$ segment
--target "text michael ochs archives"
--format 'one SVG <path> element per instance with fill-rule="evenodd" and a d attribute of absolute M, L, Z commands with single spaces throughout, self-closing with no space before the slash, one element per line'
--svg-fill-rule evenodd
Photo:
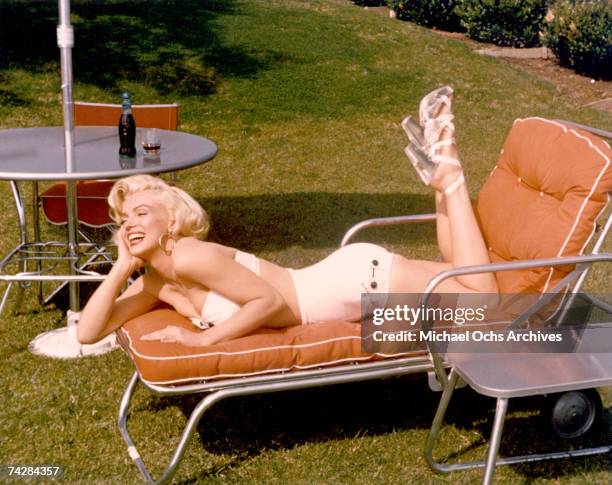
<path fill-rule="evenodd" d="M 372 322 L 375 326 L 379 327 L 388 322 L 402 322 L 411 326 L 424 321 L 436 322 L 436 325 L 457 325 L 462 328 L 448 329 L 391 330 L 373 330 L 372 339 L 377 342 L 509 342 L 561 342 L 562 334 L 556 333 L 527 332 L 507 330 L 502 332 L 487 330 L 467 330 L 464 325 L 485 322 L 487 304 L 478 307 L 436 308 L 422 306 L 414 307 L 405 304 L 387 308 L 374 308 L 372 312 Z"/>
<path fill-rule="evenodd" d="M 593 311 L 592 296 L 577 293 L 570 296 L 563 294 L 469 294 L 441 293 L 428 295 L 396 293 L 382 294 L 364 293 L 362 297 L 361 344 L 363 352 L 391 355 L 415 351 L 430 351 L 444 353 L 553 353 L 610 352 L 609 344 L 612 340 L 612 324 L 604 312 Z M 612 302 L 612 295 L 604 294 L 596 296 L 600 301 Z"/>

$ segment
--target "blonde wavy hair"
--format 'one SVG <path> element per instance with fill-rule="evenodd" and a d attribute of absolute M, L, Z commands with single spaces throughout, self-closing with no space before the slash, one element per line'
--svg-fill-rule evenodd
<path fill-rule="evenodd" d="M 159 178 L 148 175 L 135 175 L 118 180 L 113 186 L 108 196 L 109 212 L 110 216 L 115 223 L 120 225 L 122 219 L 125 215 L 123 208 L 126 198 L 132 194 L 147 190 L 155 192 L 159 195 L 169 214 L 176 224 L 176 236 L 191 236 L 204 240 L 209 231 L 209 217 L 199 203 L 183 190 L 176 187 L 171 186 Z"/>

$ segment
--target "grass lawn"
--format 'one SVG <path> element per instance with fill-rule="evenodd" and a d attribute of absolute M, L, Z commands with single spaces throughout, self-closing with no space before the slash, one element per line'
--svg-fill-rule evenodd
<path fill-rule="evenodd" d="M 433 211 L 433 195 L 423 186 L 402 152 L 406 140 L 399 123 L 405 114 L 416 112 L 420 97 L 438 85 L 454 86 L 457 139 L 469 186 L 475 194 L 496 161 L 502 142 L 514 119 L 529 116 L 564 118 L 612 130 L 611 115 L 574 105 L 548 85 L 499 60 L 473 54 L 466 45 L 414 25 L 373 15 L 345 0 L 228 0 L 157 2 L 75 0 L 72 7 L 76 34 L 74 100 L 119 102 L 122 90 L 129 90 L 137 104 L 178 101 L 181 105 L 181 129 L 211 138 L 219 145 L 219 154 L 211 163 L 177 174 L 177 183 L 195 196 L 214 220 L 210 239 L 253 252 L 287 266 L 298 267 L 312 263 L 335 248 L 349 225 L 369 217 Z M 479 482 L 480 470 L 439 477 L 430 472 L 420 454 L 440 395 L 430 391 L 422 378 L 400 379 L 230 400 L 215 406 L 196 434 L 174 480 L 181 483 L 382 483 Z M 134 483 L 139 477 L 125 449 L 115 422 L 119 399 L 133 369 L 120 350 L 101 357 L 68 362 L 31 356 L 26 344 L 39 333 L 65 324 L 62 308 L 39 306 L 33 291 L 27 291 L 17 316 L 6 310 L 0 325 L 0 357 L 2 361 L 0 463 L 63 464 L 66 483 Z M 4 1 L 0 9 L 0 128 L 59 125 L 61 121 L 58 51 L 55 45 L 56 3 Z M 159 399 L 140 391 L 135 397 L 130 430 L 146 461 L 157 476 L 167 463 L 188 414 L 195 404 L 194 399 Z M 484 454 L 494 403 L 464 388 L 455 396 L 438 457 L 462 450 L 461 459 L 474 459 Z M 610 483 L 612 458 L 607 456 L 498 468 L 497 483 Z M 528 451 L 557 449 L 566 445 L 548 434 L 538 414 L 539 399 L 526 399 L 513 402 L 500 453 L 507 455 Z M 416 227 L 369 232 L 363 237 L 414 258 L 436 257 L 434 228 Z M 16 219 L 8 184 L 1 184 L 0 253 L 5 254 L 17 241 Z M 605 403 L 603 440 L 612 439 L 611 390 L 601 390 Z M 609 292 L 610 273 L 597 276 L 592 287 Z"/>

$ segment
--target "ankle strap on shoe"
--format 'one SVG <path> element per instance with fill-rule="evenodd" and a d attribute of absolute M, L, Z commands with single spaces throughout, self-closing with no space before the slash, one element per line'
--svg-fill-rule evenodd
<path fill-rule="evenodd" d="M 439 163 L 444 163 L 453 165 L 461 167 L 461 164 L 457 158 L 449 157 L 451 156 L 439 155 L 434 155 L 431 159 L 434 163 L 438 164 Z"/>
<path fill-rule="evenodd" d="M 428 147 L 427 153 L 428 152 L 429 157 L 433 159 L 437 154 L 439 148 L 446 146 L 450 146 L 454 144 L 455 144 L 455 139 L 456 138 L 453 137 L 433 143 Z"/>
<path fill-rule="evenodd" d="M 461 173 L 454 182 L 449 185 L 445 190 L 444 188 L 444 193 L 445 195 L 449 195 L 460 187 L 465 181 L 465 179 L 463 173 Z"/>

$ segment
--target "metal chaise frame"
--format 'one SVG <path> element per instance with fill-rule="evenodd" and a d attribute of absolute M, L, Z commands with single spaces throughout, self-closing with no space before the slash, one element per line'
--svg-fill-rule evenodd
<path fill-rule="evenodd" d="M 490 484 L 496 466 L 563 458 L 594 455 L 612 452 L 612 445 L 586 448 L 578 450 L 531 454 L 502 458 L 498 458 L 498 454 L 503 426 L 508 405 L 509 397 L 498 398 L 493 426 L 486 460 L 461 463 L 440 463 L 433 458 L 433 451 L 443 423 L 444 417 L 454 391 L 460 382 L 460 376 L 453 367 L 448 377 L 445 370 L 449 365 L 440 355 L 430 349 L 430 354 L 433 360 L 435 372 L 443 387 L 443 393 L 437 410 L 425 445 L 424 456 L 427 463 L 436 472 L 444 473 L 475 468 L 485 468 L 483 483 Z M 430 282 L 425 292 L 424 304 L 426 305 L 430 295 L 438 284 L 448 278 L 461 275 L 474 274 L 495 271 L 507 271 L 513 269 L 525 269 L 543 266 L 554 266 L 568 264 L 575 264 L 583 266 L 581 273 L 572 290 L 572 296 L 578 292 L 584 280 L 581 276 L 586 274 L 594 263 L 601 262 L 612 263 L 612 253 L 594 253 L 586 256 L 567 257 L 555 259 L 544 259 L 458 268 L 441 273 Z M 591 298 L 592 305 L 599 306 L 606 311 L 610 311 L 610 305 L 595 298 Z M 611 215 L 607 222 L 605 234 L 609 230 L 612 220 Z M 572 303 L 570 298 L 565 304 L 566 309 Z"/>
<path fill-rule="evenodd" d="M 232 397 L 300 389 L 328 385 L 355 382 L 422 372 L 436 375 L 444 392 L 442 400 L 450 401 L 450 390 L 459 382 L 451 373 L 451 386 L 446 371 L 448 364 L 435 351 L 424 354 L 355 365 L 351 364 L 320 369 L 224 380 L 177 386 L 159 386 L 145 382 L 136 370 L 132 376 L 121 399 L 118 417 L 119 430 L 127 446 L 127 450 L 146 483 L 166 483 L 173 477 L 184 454 L 190 438 L 204 414 L 214 404 L 224 399 Z M 128 432 L 127 425 L 131 400 L 139 382 L 156 395 L 167 396 L 207 393 L 192 411 L 169 463 L 158 480 L 154 480 Z M 456 268 L 445 271 L 432 278 L 424 293 L 424 304 L 438 284 L 445 279 L 459 275 L 563 265 L 579 265 L 572 273 L 574 282 L 573 292 L 579 291 L 592 264 L 601 261 L 612 261 L 612 254 L 598 254 L 612 223 L 612 216 L 610 216 L 590 255 L 528 260 Z M 429 222 L 436 222 L 436 213 L 367 219 L 354 225 L 342 237 L 340 247 L 344 246 L 360 231 L 366 228 Z M 435 441 L 430 435 L 426 447 L 426 459 L 435 470 L 444 471 L 445 464 L 437 468 L 431 454 Z M 434 419 L 432 433 L 435 425 L 442 426 L 443 412 L 438 424 Z M 562 287 L 558 284 L 554 291 L 561 291 Z M 469 468 L 457 464 L 458 469 Z M 478 463 L 472 466 L 485 466 Z"/>
<path fill-rule="evenodd" d="M 232 397 L 308 388 L 336 384 L 356 382 L 423 372 L 433 373 L 433 365 L 428 353 L 424 350 L 408 357 L 387 359 L 375 362 L 352 364 L 295 372 L 234 379 L 229 379 L 178 386 L 158 386 L 144 381 L 136 370 L 132 376 L 122 397 L 119 410 L 118 421 L 119 430 L 127 446 L 128 453 L 138 468 L 145 482 L 159 484 L 168 482 L 175 473 L 187 447 L 189 440 L 205 412 L 216 402 Z M 184 429 L 179 442 L 166 469 L 158 480 L 153 479 L 127 430 L 127 423 L 131 399 L 139 382 L 154 393 L 163 396 L 171 396 L 201 393 L 207 393 L 193 410 Z M 364 221 L 373 226 L 384 226 L 392 224 L 418 223 L 435 221 L 436 214 L 421 215 L 376 219 Z M 351 228 L 342 240 L 341 246 L 346 245 L 350 239 L 360 228 L 366 227 L 361 223 Z"/>
<path fill-rule="evenodd" d="M 432 358 L 436 375 L 444 389 L 425 445 L 424 456 L 426 461 L 432 470 L 442 473 L 477 468 L 484 468 L 483 484 L 491 483 L 496 466 L 563 458 L 594 455 L 612 452 L 612 444 L 603 446 L 584 448 L 577 450 L 540 453 L 501 458 L 497 458 L 508 405 L 509 397 L 498 397 L 489 446 L 485 460 L 459 463 L 440 463 L 433 458 L 433 450 L 442 426 L 445 414 L 455 389 L 463 384 L 457 371 L 452 366 L 448 377 L 445 370 L 451 365 L 430 347 L 430 354 Z M 576 265 L 575 269 L 554 288 L 548 295 L 553 295 L 566 289 L 570 290 L 569 296 L 562 305 L 561 313 L 558 319 L 562 320 L 567 310 L 580 290 L 593 264 L 599 262 L 612 263 L 612 253 L 601 253 L 602 249 L 612 225 L 612 214 L 610 214 L 589 255 L 492 264 L 450 269 L 440 273 L 430 281 L 424 292 L 423 304 L 426 305 L 435 288 L 443 281 L 455 276 L 541 267 L 550 267 L 568 264 Z M 599 136 L 612 140 L 612 132 L 561 120 L 557 120 L 562 122 L 593 133 Z M 612 314 L 612 305 L 588 295 L 591 304 Z M 540 300 L 550 300 L 549 296 Z"/>
<path fill-rule="evenodd" d="M 299 389 L 335 384 L 354 382 L 421 372 L 435 373 L 443 389 L 449 387 L 446 372 L 448 365 L 438 354 L 430 352 L 415 356 L 354 365 L 345 365 L 329 368 L 209 382 L 171 387 L 154 385 L 142 380 L 137 370 L 132 376 L 121 400 L 118 418 L 118 425 L 122 436 L 127 445 L 129 454 L 135 463 L 145 481 L 151 483 L 166 483 L 172 478 L 183 456 L 190 438 L 205 412 L 216 402 L 231 397 Z M 153 393 L 164 396 L 207 393 L 193 410 L 190 416 L 169 464 L 157 481 L 153 479 L 127 430 L 127 422 L 131 399 L 139 382 Z M 612 254 L 595 254 L 560 258 L 552 258 L 456 268 L 441 273 L 431 280 L 424 293 L 424 304 L 431 293 L 440 282 L 448 278 L 464 274 L 572 264 L 578 265 L 574 291 L 578 291 L 584 280 L 580 275 L 585 275 L 593 263 L 601 261 L 612 261 Z M 349 230 L 348 237 L 343 238 L 343 245 L 361 228 L 407 223 L 415 223 L 435 220 L 435 214 L 374 219 L 360 223 Z M 599 249 L 612 223 L 612 215 L 596 244 L 594 251 Z M 427 456 L 430 457 L 436 437 L 427 443 Z M 438 467 L 428 457 L 428 462 L 439 471 L 448 471 L 444 465 Z M 450 387 L 458 383 L 455 377 Z M 466 469 L 461 465 L 457 465 L 456 469 Z M 450 397 L 447 391 L 446 395 L 448 404 Z M 517 463 L 513 460 L 505 463 Z"/>

